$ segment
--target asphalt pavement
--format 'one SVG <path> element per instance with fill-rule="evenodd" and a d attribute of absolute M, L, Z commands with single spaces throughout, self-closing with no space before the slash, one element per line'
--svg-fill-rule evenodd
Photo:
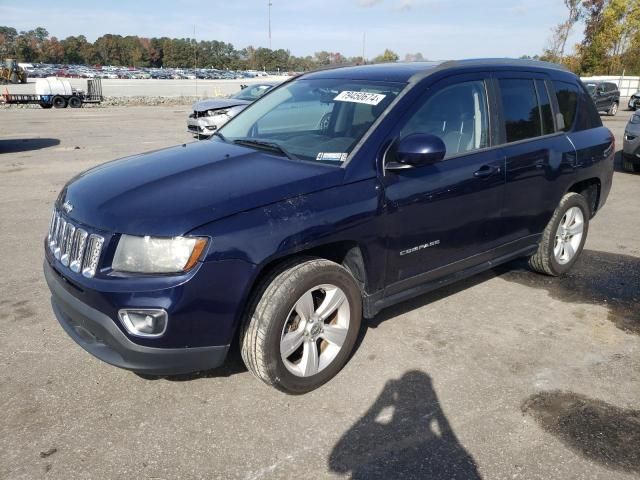
<path fill-rule="evenodd" d="M 249 479 L 293 478 L 420 479 L 633 479 L 640 473 L 640 175 L 616 171 L 609 201 L 590 225 L 585 251 L 573 271 L 563 278 L 544 277 L 528 271 L 522 261 L 513 263 L 385 310 L 364 328 L 354 356 L 340 374 L 325 386 L 305 396 L 287 396 L 263 385 L 247 372 L 236 354 L 219 370 L 174 378 L 146 379 L 96 360 L 75 344 L 62 330 L 53 316 L 42 272 L 43 244 L 53 202 L 64 183 L 73 175 L 111 159 L 192 140 L 184 130 L 188 107 L 140 107 L 67 110 L 11 109 L 0 110 L 0 412 L 0 479 L 52 478 Z M 628 111 L 604 122 L 615 132 L 619 150 Z"/>

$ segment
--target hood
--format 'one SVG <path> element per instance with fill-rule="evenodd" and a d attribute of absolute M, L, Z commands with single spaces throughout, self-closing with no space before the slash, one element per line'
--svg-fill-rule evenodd
<path fill-rule="evenodd" d="M 138 235 L 172 236 L 184 234 L 199 226 L 226 216 L 340 184 L 345 170 L 331 166 L 296 160 L 241 146 L 229 144 L 216 139 L 183 145 L 113 161 L 90 170 L 74 178 L 66 185 L 58 199 L 58 206 L 67 201 L 73 206 L 69 216 L 79 222 L 105 231 Z"/>
<path fill-rule="evenodd" d="M 193 103 L 193 110 L 199 112 L 215 109 L 227 108 L 239 105 L 246 105 L 250 103 L 249 101 L 231 98 L 225 99 L 212 99 L 204 100 L 197 102 Z"/>

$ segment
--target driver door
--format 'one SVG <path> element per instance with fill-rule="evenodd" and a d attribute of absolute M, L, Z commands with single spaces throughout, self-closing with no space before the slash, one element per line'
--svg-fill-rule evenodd
<path fill-rule="evenodd" d="M 502 213 L 505 182 L 505 159 L 498 148 L 492 148 L 489 95 L 490 87 L 490 74 L 472 74 L 450 77 L 432 86 L 399 124 L 395 138 L 402 138 L 413 133 L 425 133 L 440 136 L 448 150 L 442 161 L 427 166 L 395 171 L 385 171 L 383 179 L 385 192 L 386 224 L 388 235 L 387 286 L 385 294 L 390 295 L 485 261 L 491 256 L 490 251 L 500 244 L 502 229 Z"/>

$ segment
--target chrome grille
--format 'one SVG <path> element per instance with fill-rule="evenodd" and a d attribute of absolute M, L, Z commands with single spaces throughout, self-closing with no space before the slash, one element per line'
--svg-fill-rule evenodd
<path fill-rule="evenodd" d="M 64 219 L 60 213 L 54 209 L 51 220 L 47 239 L 49 247 L 55 258 L 59 260 L 65 267 L 69 267 L 75 273 L 81 272 L 83 276 L 90 278 L 94 276 L 98 266 L 104 240 L 102 236 L 95 234 L 90 234 L 85 230 Z"/>

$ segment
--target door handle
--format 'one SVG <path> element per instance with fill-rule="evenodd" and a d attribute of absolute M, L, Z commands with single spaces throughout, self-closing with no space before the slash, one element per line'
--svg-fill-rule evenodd
<path fill-rule="evenodd" d="M 501 168 L 493 165 L 484 165 L 478 170 L 474 172 L 474 176 L 478 178 L 486 178 L 496 174 L 500 174 Z"/>

